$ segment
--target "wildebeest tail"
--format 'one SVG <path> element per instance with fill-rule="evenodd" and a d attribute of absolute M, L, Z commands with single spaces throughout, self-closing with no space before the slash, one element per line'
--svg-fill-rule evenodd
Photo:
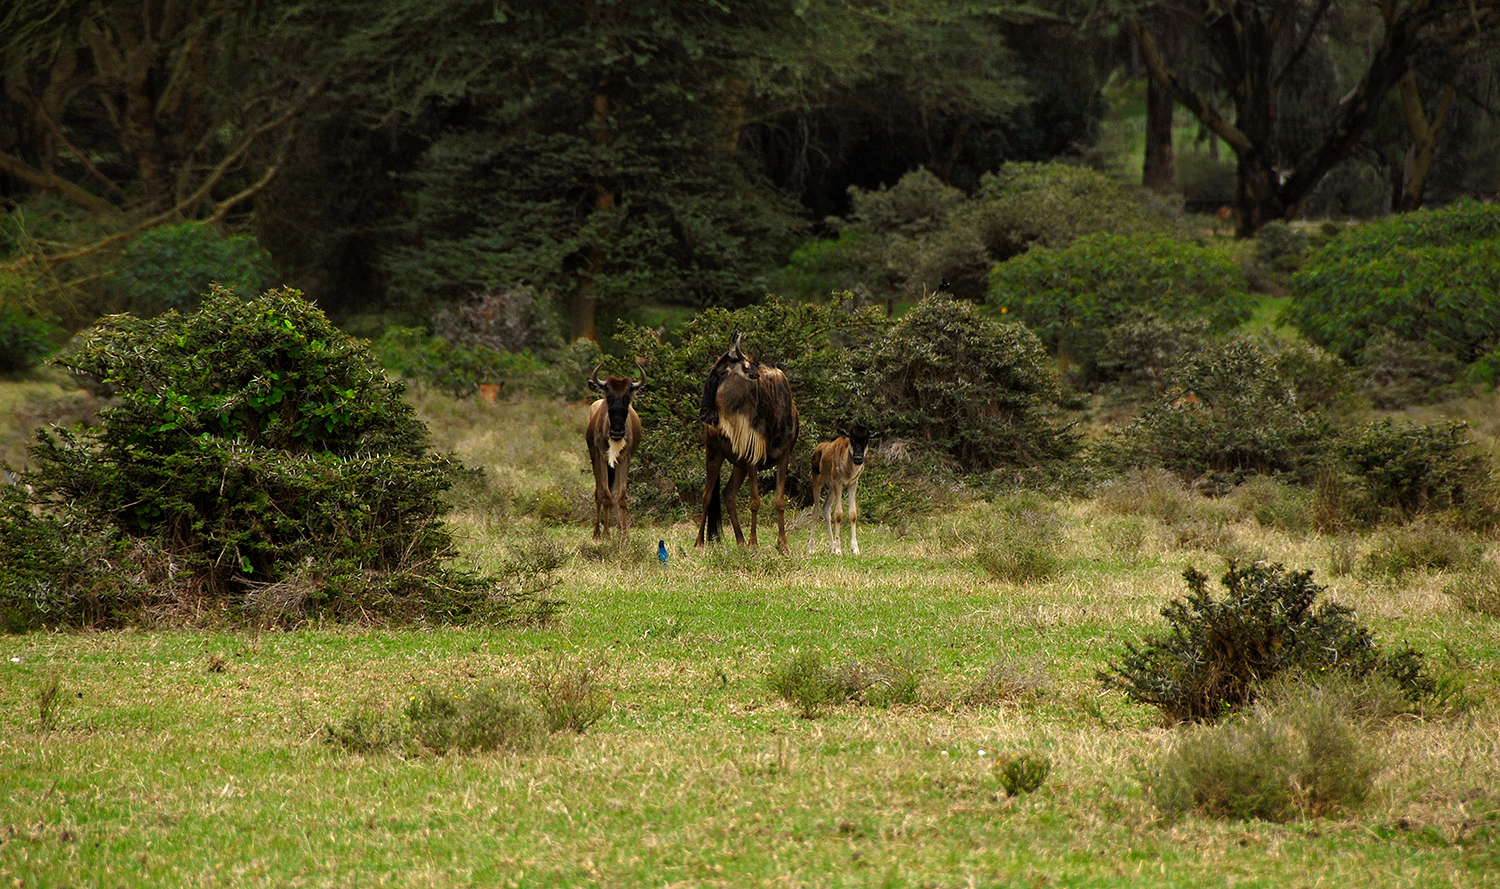
<path fill-rule="evenodd" d="M 722 519 L 721 494 L 721 483 L 715 483 L 706 509 L 706 538 L 710 541 L 720 538 Z"/>

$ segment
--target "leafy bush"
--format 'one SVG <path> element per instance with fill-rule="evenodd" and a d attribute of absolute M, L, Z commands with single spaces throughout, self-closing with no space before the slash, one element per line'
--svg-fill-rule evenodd
<path fill-rule="evenodd" d="M 996 757 L 995 766 L 998 770 L 1002 787 L 1010 798 L 1032 792 L 1040 788 L 1049 774 L 1052 766 L 1051 760 L 1043 755 L 1026 753 L 1027 754 L 1002 754 Z"/>
<path fill-rule="evenodd" d="M 1309 258 L 1291 280 L 1292 304 L 1284 318 L 1298 327 L 1309 339 L 1351 362 L 1358 361 L 1371 339 L 1384 331 L 1406 340 L 1419 341 L 1467 366 L 1500 348 L 1500 304 L 1494 297 L 1500 289 L 1500 207 L 1461 200 L 1446 208 L 1401 214 L 1350 229 Z"/>
<path fill-rule="evenodd" d="M 184 310 L 194 307 L 200 297 L 216 286 L 245 300 L 271 286 L 275 277 L 269 256 L 251 235 L 224 236 L 201 221 L 152 228 L 134 240 L 120 253 L 109 287 L 117 293 L 117 303 L 131 311 L 149 315 L 172 309 Z"/>
<path fill-rule="evenodd" d="M 1486 525 L 1493 521 L 1497 507 L 1489 463 L 1470 441 L 1465 423 L 1452 421 L 1420 425 L 1383 419 L 1351 430 L 1337 440 L 1333 451 L 1342 475 L 1324 482 L 1328 486 L 1338 485 L 1344 512 L 1356 522 L 1368 525 L 1385 520 L 1406 521 L 1418 515 L 1450 511 L 1471 525 Z"/>
<path fill-rule="evenodd" d="M 465 692 L 445 691 L 424 687 L 411 697 L 405 711 L 413 739 L 423 747 L 439 754 L 451 752 L 474 752 L 507 749 L 523 751 L 535 748 L 547 734 L 543 716 L 532 702 L 504 688 L 499 690 L 480 688 Z"/>
<path fill-rule="evenodd" d="M 1207 320 L 1209 332 L 1225 332 L 1249 319 L 1254 305 L 1236 268 L 1221 254 L 1160 235 L 1095 234 L 1083 236 L 1061 249 L 1035 249 L 995 267 L 990 274 L 989 303 L 1026 323 L 1044 343 L 1066 361 L 1079 365 L 1084 384 L 1097 382 L 1096 365 L 1109 356 L 1103 351 L 1112 329 L 1149 318 L 1173 323 L 1195 317 Z"/>
<path fill-rule="evenodd" d="M 1200 728 L 1177 741 L 1154 765 L 1154 773 L 1142 777 L 1155 804 L 1169 820 L 1192 810 L 1211 817 L 1284 821 L 1302 817 L 1317 817 L 1356 810 L 1367 798 L 1383 765 L 1378 750 L 1349 711 L 1341 683 L 1329 687 L 1307 686 L 1279 701 L 1261 700 L 1250 711 L 1212 727 Z"/>
<path fill-rule="evenodd" d="M 1078 439 L 1058 422 L 1055 415 L 1059 392 L 1055 374 L 1036 337 L 1024 326 L 996 323 L 971 304 L 936 295 L 925 299 L 903 317 L 886 335 L 858 353 L 860 376 L 873 382 L 879 416 L 872 425 L 890 434 L 925 442 L 973 471 L 1030 466 L 1066 459 L 1078 451 Z"/>
<path fill-rule="evenodd" d="M 0 375 L 13 374 L 30 368 L 39 364 L 55 350 L 63 332 L 56 325 L 32 312 L 10 302 L 4 295 L 0 293 Z"/>
<path fill-rule="evenodd" d="M 1324 386 L 1316 378 L 1305 388 L 1289 375 L 1306 369 L 1301 351 L 1245 337 L 1234 337 L 1220 347 L 1190 356 L 1168 374 L 1168 391 L 1142 410 L 1137 419 L 1100 449 L 1105 458 L 1129 465 L 1161 466 L 1186 479 L 1202 479 L 1207 489 L 1220 494 L 1252 475 L 1286 473 L 1303 480 L 1311 480 L 1332 431 L 1330 417 L 1317 400 L 1306 397 L 1305 391 Z"/>
<path fill-rule="evenodd" d="M 1124 654 L 1097 675 L 1101 682 L 1124 693 L 1131 700 L 1157 707 L 1167 722 L 1212 721 L 1241 709 L 1255 698 L 1254 686 L 1289 669 L 1315 675 L 1333 670 L 1358 679 L 1377 673 L 1392 677 L 1412 701 L 1432 692 L 1431 680 L 1421 672 L 1422 655 L 1408 649 L 1389 656 L 1380 650 L 1369 633 L 1355 622 L 1352 609 L 1330 601 L 1316 601 L 1324 589 L 1311 581 L 1311 571 L 1286 573 L 1280 565 L 1231 566 L 1221 580 L 1227 595 L 1216 600 L 1207 588 L 1208 577 L 1191 568 L 1184 574 L 1190 594 L 1167 604 L 1161 612 L 1168 625 L 1166 632 L 1149 637 L 1143 645 L 1127 643 Z"/>
<path fill-rule="evenodd" d="M 1167 376 L 1174 366 L 1188 357 L 1211 348 L 1215 341 L 1206 318 L 1194 318 L 1172 321 L 1161 319 L 1153 315 L 1143 315 L 1104 330 L 1101 346 L 1092 368 L 1092 380 L 1101 387 L 1110 386 L 1127 395 L 1156 394 L 1167 389 Z"/>
<path fill-rule="evenodd" d="M 341 333 L 294 291 L 275 291 L 249 302 L 216 287 L 192 315 L 169 312 L 152 320 L 113 315 L 84 337 L 65 365 L 114 389 L 117 395 L 93 428 L 40 434 L 33 451 L 36 490 L 80 525 L 149 542 L 172 560 L 176 574 L 193 579 L 202 595 L 237 607 L 254 590 L 281 583 L 311 590 L 300 602 L 299 612 L 344 617 L 384 616 L 401 619 L 507 618 L 516 600 L 487 581 L 444 568 L 451 540 L 440 519 L 446 508 L 441 496 L 461 469 L 452 459 L 426 454 L 426 431 L 362 345 Z"/>

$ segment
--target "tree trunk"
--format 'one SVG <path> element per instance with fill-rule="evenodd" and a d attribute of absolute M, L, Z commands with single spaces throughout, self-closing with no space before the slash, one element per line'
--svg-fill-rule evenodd
<path fill-rule="evenodd" d="M 592 217 L 596 223 L 593 240 L 587 249 L 586 261 L 577 281 L 573 297 L 572 338 L 598 342 L 597 317 L 597 278 L 603 271 L 609 229 L 608 216 L 615 208 L 616 192 L 602 183 L 595 182 L 596 196 Z M 595 142 L 602 146 L 609 144 L 613 135 L 608 129 L 609 98 L 602 90 L 607 84 L 601 83 L 593 101 L 593 121 L 596 125 Z"/>
<path fill-rule="evenodd" d="M 1175 103 L 1169 88 L 1148 77 L 1147 82 L 1147 103 L 1145 145 L 1142 185 L 1153 192 L 1164 195 L 1176 192 L 1176 171 L 1173 144 L 1173 114 Z"/>
<path fill-rule="evenodd" d="M 1412 139 L 1401 195 L 1395 209 L 1399 212 L 1408 212 L 1419 208 L 1422 204 L 1425 182 L 1431 170 L 1440 134 L 1452 105 L 1456 89 L 1456 77 L 1445 86 L 1439 101 L 1439 106 L 1430 122 L 1427 118 L 1417 87 L 1415 71 L 1410 71 L 1399 83 L 1399 92 L 1403 109 Z"/>

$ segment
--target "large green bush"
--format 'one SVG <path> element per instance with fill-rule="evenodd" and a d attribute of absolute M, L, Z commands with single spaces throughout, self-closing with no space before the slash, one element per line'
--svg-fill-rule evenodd
<path fill-rule="evenodd" d="M 1097 675 L 1103 685 L 1120 690 L 1131 700 L 1158 708 L 1166 722 L 1212 721 L 1240 710 L 1255 699 L 1258 685 L 1286 671 L 1300 671 L 1312 677 L 1333 670 L 1357 679 L 1378 673 L 1390 677 L 1413 702 L 1431 693 L 1433 681 L 1422 672 L 1422 656 L 1408 648 L 1391 655 L 1381 651 L 1368 631 L 1357 625 L 1352 608 L 1319 598 L 1325 589 L 1312 582 L 1310 571 L 1287 572 L 1279 565 L 1231 565 L 1222 580 L 1226 595 L 1216 599 L 1208 588 L 1208 578 L 1193 568 L 1184 573 L 1190 593 L 1167 604 L 1161 612 L 1167 623 L 1166 630 L 1149 636 L 1142 645 L 1127 642 L 1124 652 Z"/>
<path fill-rule="evenodd" d="M 170 559 L 178 576 L 192 578 L 199 594 L 235 609 L 274 587 L 297 598 L 297 614 L 445 619 L 470 614 L 506 617 L 507 595 L 443 567 L 450 548 L 441 495 L 461 469 L 449 459 L 426 453 L 426 431 L 362 343 L 342 334 L 294 291 L 275 291 L 248 302 L 216 287 L 193 314 L 166 313 L 153 319 L 113 315 L 87 334 L 63 364 L 115 391 L 114 399 L 91 428 L 40 434 L 32 451 L 35 487 L 44 502 L 78 526 L 123 534 L 154 545 Z"/>
<path fill-rule="evenodd" d="M 1094 380 L 1112 329 L 1151 318 L 1174 322 L 1196 317 L 1207 320 L 1211 332 L 1225 332 L 1249 319 L 1254 306 L 1238 270 L 1220 254 L 1161 235 L 1088 234 L 1061 249 L 1036 248 L 994 268 L 990 275 L 989 304 L 1024 321 L 1047 346 L 1068 362 L 1080 366 L 1085 384 Z"/>
<path fill-rule="evenodd" d="M 1129 466 L 1159 466 L 1190 480 L 1203 480 L 1211 491 L 1225 490 L 1250 476 L 1286 474 L 1301 481 L 1311 481 L 1334 430 L 1333 423 L 1349 391 L 1338 364 L 1322 352 L 1238 335 L 1190 356 L 1166 373 L 1167 390 L 1143 409 L 1135 421 L 1102 446 L 1102 453 Z"/>
<path fill-rule="evenodd" d="M 911 438 L 941 450 L 968 470 L 1032 467 L 1073 456 L 1079 441 L 1055 417 L 1059 393 L 1057 376 L 1036 336 L 1023 325 L 998 323 L 972 304 L 934 295 L 913 308 L 885 335 L 858 353 L 861 377 L 874 387 L 875 425 L 892 435 Z"/>
<path fill-rule="evenodd" d="M 1467 365 L 1494 354 L 1500 345 L 1500 207 L 1462 200 L 1445 209 L 1418 211 L 1351 228 L 1309 258 L 1291 280 L 1292 305 L 1284 317 L 1313 341 L 1351 362 L 1358 361 L 1370 340 L 1385 331 L 1400 339 L 1423 342 Z"/>
<path fill-rule="evenodd" d="M 1469 439 L 1466 424 L 1454 421 L 1423 425 L 1384 419 L 1350 430 L 1337 441 L 1333 452 L 1343 477 L 1341 495 L 1347 515 L 1362 524 L 1371 525 L 1385 520 L 1406 521 L 1425 513 L 1450 512 L 1471 524 L 1490 525 L 1496 516 L 1496 491 L 1490 464 Z M 1334 481 L 1324 480 L 1325 488 Z"/>
<path fill-rule="evenodd" d="M 200 296 L 216 285 L 247 299 L 273 285 L 275 275 L 269 256 L 251 235 L 224 235 L 200 221 L 152 228 L 129 243 L 115 262 L 109 285 L 116 293 L 115 304 L 136 313 L 151 314 L 170 309 L 187 309 L 195 306 Z"/>

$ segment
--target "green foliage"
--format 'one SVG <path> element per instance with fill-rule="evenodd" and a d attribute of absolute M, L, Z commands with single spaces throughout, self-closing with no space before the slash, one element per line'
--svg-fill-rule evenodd
<path fill-rule="evenodd" d="M 1025 753 L 1021 754 L 1002 754 L 996 757 L 995 767 L 999 772 L 1000 783 L 1009 798 L 1033 792 L 1040 788 L 1050 773 L 1052 765 L 1051 759 L 1041 754 Z"/>
<path fill-rule="evenodd" d="M 116 260 L 109 286 L 115 295 L 114 304 L 134 313 L 149 315 L 172 309 L 184 310 L 194 307 L 201 296 L 215 286 L 246 300 L 270 287 L 275 276 L 269 256 L 251 235 L 224 236 L 210 226 L 196 221 L 153 228 L 131 241 Z"/>
<path fill-rule="evenodd" d="M 1472 537 L 1435 523 L 1417 522 L 1385 531 L 1377 536 L 1372 546 L 1360 563 L 1360 574 L 1367 576 L 1400 577 L 1416 571 L 1444 571 L 1472 569 L 1477 566 L 1483 553 L 1484 545 Z"/>
<path fill-rule="evenodd" d="M 1470 525 L 1488 525 L 1497 513 L 1496 493 L 1488 460 L 1476 449 L 1463 422 L 1451 421 L 1425 425 L 1398 423 L 1388 418 L 1352 429 L 1339 438 L 1333 450 L 1341 475 L 1325 481 L 1325 486 L 1338 485 L 1345 515 L 1356 524 L 1371 525 L 1387 520 L 1401 522 L 1423 514 L 1448 512 Z"/>
<path fill-rule="evenodd" d="M 1056 376 L 1036 337 L 1022 325 L 998 323 L 982 314 L 974 305 L 934 294 L 903 316 L 889 333 L 858 353 L 861 377 L 873 383 L 878 418 L 873 425 L 892 435 L 906 436 L 938 449 L 971 470 L 982 471 L 1003 467 L 1029 467 L 1067 459 L 1078 450 L 1077 439 L 1054 419 L 1059 392 Z"/>
<path fill-rule="evenodd" d="M 1211 491 L 1223 492 L 1252 475 L 1286 473 L 1310 481 L 1333 430 L 1327 406 L 1338 403 L 1342 392 L 1337 371 L 1324 356 L 1308 355 L 1304 348 L 1235 336 L 1218 347 L 1191 355 L 1167 375 L 1168 390 L 1143 409 L 1135 421 L 1100 449 L 1108 459 L 1121 459 L 1128 465 L 1157 465 L 1188 479 L 1203 478 Z"/>
<path fill-rule="evenodd" d="M 532 702 L 508 689 L 475 688 L 462 691 L 433 689 L 424 686 L 412 696 L 405 710 L 413 740 L 422 747 L 440 755 L 451 752 L 466 753 L 499 750 L 529 751 L 539 745 L 547 733 L 543 716 Z"/>
<path fill-rule="evenodd" d="M 115 400 L 90 428 L 40 433 L 33 451 L 36 490 L 83 526 L 147 541 L 167 555 L 211 597 L 243 604 L 251 591 L 285 583 L 312 591 L 299 597 L 300 612 L 366 619 L 372 615 L 409 618 L 496 617 L 496 595 L 482 580 L 448 571 L 441 564 L 451 550 L 442 497 L 459 468 L 451 459 L 425 454 L 427 432 L 360 342 L 342 334 L 294 291 L 276 291 L 247 302 L 217 287 L 194 314 L 167 313 L 151 320 L 115 315 L 89 333 L 66 359 L 69 368 L 115 390 Z"/>
<path fill-rule="evenodd" d="M 1500 304 L 1494 297 L 1500 289 L 1500 207 L 1463 200 L 1443 209 L 1402 214 L 1348 230 L 1310 257 L 1291 280 L 1293 303 L 1285 317 L 1314 342 L 1352 362 L 1358 360 L 1372 338 L 1385 331 L 1401 339 L 1423 342 L 1466 365 L 1477 361 L 1500 348 Z"/>
<path fill-rule="evenodd" d="M 1379 330 L 1367 340 L 1359 356 L 1360 390 L 1377 409 L 1392 410 L 1440 401 L 1454 394 L 1456 382 L 1463 376 L 1464 366 L 1455 356 L 1441 352 L 1427 341 L 1406 339 L 1388 330 Z M 1483 360 L 1475 367 L 1480 376 L 1488 376 L 1487 363 Z"/>
<path fill-rule="evenodd" d="M 1094 382 L 1096 365 L 1107 356 L 1103 348 L 1113 328 L 1150 318 L 1173 323 L 1196 317 L 1207 320 L 1209 331 L 1222 334 L 1249 319 L 1254 306 L 1238 271 L 1222 254 L 1159 235 L 1094 234 L 1083 236 L 1060 249 L 1037 248 L 995 267 L 990 276 L 989 303 L 1025 322 L 1046 345 L 1068 361 L 1080 365 L 1084 382 Z"/>
<path fill-rule="evenodd" d="M 480 383 L 499 383 L 515 390 L 517 382 L 547 375 L 550 370 L 542 360 L 528 352 L 500 352 L 486 346 L 455 343 L 419 328 L 391 327 L 370 346 L 385 368 L 398 374 L 405 380 L 426 384 L 458 396 L 472 395 Z"/>
<path fill-rule="evenodd" d="M 1372 791 L 1374 778 L 1384 766 L 1379 750 L 1350 709 L 1344 682 L 1325 687 L 1309 685 L 1279 701 L 1259 701 L 1252 710 L 1212 727 L 1202 727 L 1179 739 L 1154 765 L 1153 774 L 1142 776 L 1156 806 L 1170 821 L 1190 811 L 1221 818 L 1281 821 L 1351 812 L 1359 808 Z"/>
<path fill-rule="evenodd" d="M 767 685 L 770 690 L 793 705 L 801 718 L 810 719 L 820 716 L 831 707 L 850 702 L 879 707 L 914 704 L 919 700 L 920 686 L 918 671 L 909 663 L 868 663 L 852 659 L 839 668 L 831 667 L 821 652 L 809 649 L 800 652 L 768 673 Z"/>
<path fill-rule="evenodd" d="M 63 331 L 48 320 L 12 301 L 5 288 L 4 275 L 0 272 L 0 375 L 14 374 L 38 365 L 55 350 Z"/>
<path fill-rule="evenodd" d="M 1381 673 L 1395 680 L 1409 699 L 1417 700 L 1431 692 L 1433 683 L 1421 670 L 1422 655 L 1408 649 L 1389 656 L 1380 650 L 1369 632 L 1356 623 L 1352 609 L 1327 600 L 1317 601 L 1324 588 L 1312 583 L 1310 570 L 1288 573 L 1279 565 L 1230 566 L 1222 580 L 1226 596 L 1216 600 L 1207 588 L 1208 577 L 1191 568 L 1184 574 L 1190 594 L 1167 604 L 1161 612 L 1168 625 L 1166 632 L 1149 637 L 1142 646 L 1127 642 L 1123 655 L 1097 674 L 1101 682 L 1124 693 L 1131 700 L 1157 707 L 1166 722 L 1212 721 L 1240 710 L 1253 701 L 1256 685 L 1291 669 L 1313 676 L 1333 671 L 1358 679 Z"/>
<path fill-rule="evenodd" d="M 1208 319 L 1194 318 L 1171 321 L 1147 314 L 1123 322 L 1104 331 L 1101 345 L 1091 371 L 1092 379 L 1102 387 L 1108 386 L 1127 395 L 1146 394 L 1155 395 L 1167 389 L 1167 376 L 1174 365 L 1192 355 L 1210 349 L 1215 341 L 1210 332 Z"/>
<path fill-rule="evenodd" d="M 977 519 L 978 530 L 972 560 L 994 580 L 1017 584 L 1045 581 L 1060 572 L 1063 563 L 1057 554 L 1061 533 L 1061 521 L 1055 509 L 1034 494 L 1022 494 L 999 500 L 987 514 Z"/>

